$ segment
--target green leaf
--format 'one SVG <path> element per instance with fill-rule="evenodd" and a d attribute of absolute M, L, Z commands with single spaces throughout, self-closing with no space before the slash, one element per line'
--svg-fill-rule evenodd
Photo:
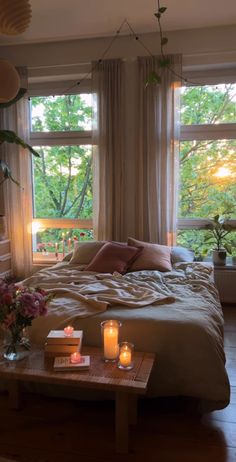
<path fill-rule="evenodd" d="M 170 64 L 170 59 L 165 57 L 163 58 L 161 58 L 158 63 L 160 68 L 165 68 L 169 66 Z"/>
<path fill-rule="evenodd" d="M 6 108 L 12 105 L 13 104 L 14 104 L 24 96 L 27 91 L 25 88 L 20 88 L 16 96 L 11 100 L 5 103 L 0 103 L 0 109 L 2 108 Z"/>
<path fill-rule="evenodd" d="M 157 10 L 161 13 L 164 13 L 167 9 L 167 7 L 161 7 Z"/>
<path fill-rule="evenodd" d="M 167 44 L 168 42 L 168 38 L 167 37 L 163 37 L 161 41 L 161 45 L 163 46 Z"/>
<path fill-rule="evenodd" d="M 16 134 L 16 133 L 10 130 L 0 130 L 0 144 L 4 142 L 13 143 L 22 146 L 23 148 L 27 148 L 31 153 L 37 157 L 41 157 L 40 156 L 32 147 L 19 137 Z"/>
<path fill-rule="evenodd" d="M 2 170 L 4 179 L 3 180 L 0 184 L 2 184 L 5 180 L 9 179 L 13 181 L 13 182 L 19 186 L 20 186 L 19 182 L 12 177 L 11 171 L 7 164 L 4 161 L 0 160 L 0 169 Z"/>
<path fill-rule="evenodd" d="M 161 82 L 161 78 L 159 74 L 155 71 L 152 71 L 149 75 L 146 82 L 146 87 L 151 84 L 160 84 Z"/>
<path fill-rule="evenodd" d="M 158 19 L 160 19 L 161 15 L 161 13 L 154 13 L 154 16 Z"/>

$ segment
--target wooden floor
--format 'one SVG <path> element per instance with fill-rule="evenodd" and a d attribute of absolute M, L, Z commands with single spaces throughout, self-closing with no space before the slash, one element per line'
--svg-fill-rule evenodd
<path fill-rule="evenodd" d="M 0 456 L 21 462 L 153 462 L 236 462 L 236 307 L 224 307 L 225 321 L 225 347 L 227 358 L 227 368 L 231 385 L 231 403 L 226 409 L 210 413 L 200 417 L 193 412 L 192 403 L 187 400 L 149 400 L 141 401 L 139 405 L 139 418 L 137 426 L 131 428 L 130 435 L 131 450 L 129 454 L 124 456 L 114 454 L 114 410 L 112 402 L 81 402 L 26 395 L 24 401 L 24 408 L 20 411 L 9 410 L 7 406 L 7 395 L 0 395 Z"/>

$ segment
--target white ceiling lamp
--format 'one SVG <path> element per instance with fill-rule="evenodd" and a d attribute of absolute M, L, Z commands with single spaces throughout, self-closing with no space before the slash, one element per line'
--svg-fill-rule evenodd
<path fill-rule="evenodd" d="M 26 30 L 30 23 L 32 14 L 31 10 L 31 6 L 28 0 L 0 0 L 0 34 L 9 35 L 17 35 L 22 33 Z"/>
<path fill-rule="evenodd" d="M 0 59 L 0 103 L 6 103 L 12 100 L 18 94 L 20 87 L 20 78 L 18 73 L 15 68 L 9 61 Z"/>

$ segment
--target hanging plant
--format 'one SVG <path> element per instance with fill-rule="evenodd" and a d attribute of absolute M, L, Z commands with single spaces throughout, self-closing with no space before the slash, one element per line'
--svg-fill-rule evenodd
<path fill-rule="evenodd" d="M 24 148 L 29 150 L 34 156 L 39 157 L 41 156 L 31 147 L 31 146 L 18 136 L 15 132 L 8 130 L 0 130 L 0 146 L 3 142 L 12 143 L 18 145 L 19 145 Z M 0 159 L 0 170 L 2 171 L 3 175 L 3 179 L 0 183 L 0 186 L 5 180 L 9 179 L 15 183 L 15 184 L 19 185 L 19 182 L 15 179 L 13 177 L 10 169 L 6 162 Z"/>

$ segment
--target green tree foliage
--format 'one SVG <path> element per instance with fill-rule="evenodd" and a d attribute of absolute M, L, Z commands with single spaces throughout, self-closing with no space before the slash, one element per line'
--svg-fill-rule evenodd
<path fill-rule="evenodd" d="M 92 215 L 92 157 L 91 146 L 69 146 L 45 146 L 37 147 L 41 157 L 34 161 L 34 182 L 35 216 L 37 218 L 47 217 L 51 218 L 55 217 L 80 218 L 90 218 Z M 52 132 L 81 131 L 91 128 L 91 103 L 86 101 L 86 98 L 81 95 L 65 95 L 67 96 L 44 97 L 32 98 L 31 104 L 32 110 L 32 131 L 37 132 Z"/>
<path fill-rule="evenodd" d="M 179 218 L 211 218 L 217 214 L 221 215 L 230 214 L 232 218 L 236 218 L 236 139 L 228 140 L 203 140 L 183 141 L 180 146 L 180 177 L 179 200 Z M 229 84 L 225 85 L 197 87 L 185 87 L 182 92 L 181 125 L 191 125 L 229 123 L 236 123 L 236 85 Z M 207 253 L 211 247 L 208 231 L 199 231 L 189 230 L 179 232 L 178 239 L 179 244 L 198 249 L 203 254 Z"/>
<path fill-rule="evenodd" d="M 38 97 L 31 98 L 31 130 L 36 133 L 44 133 L 46 137 L 49 132 L 63 137 L 63 131 L 65 135 L 62 145 L 47 146 L 43 145 L 36 148 L 40 154 L 40 158 L 34 159 L 33 166 L 34 188 L 34 218 L 92 218 L 92 212 L 92 150 L 90 145 L 71 145 L 71 142 L 64 146 L 67 132 L 91 130 L 91 116 L 92 112 L 91 101 L 91 95 L 64 95 L 60 96 Z M 56 241 L 59 246 L 58 252 L 62 252 L 62 234 L 66 236 L 65 246 L 70 238 L 76 238 L 81 239 L 81 234 L 86 233 L 87 238 L 92 238 L 92 232 L 81 230 L 48 229 L 37 233 L 37 240 L 34 244 L 34 249 L 54 251 Z"/>

